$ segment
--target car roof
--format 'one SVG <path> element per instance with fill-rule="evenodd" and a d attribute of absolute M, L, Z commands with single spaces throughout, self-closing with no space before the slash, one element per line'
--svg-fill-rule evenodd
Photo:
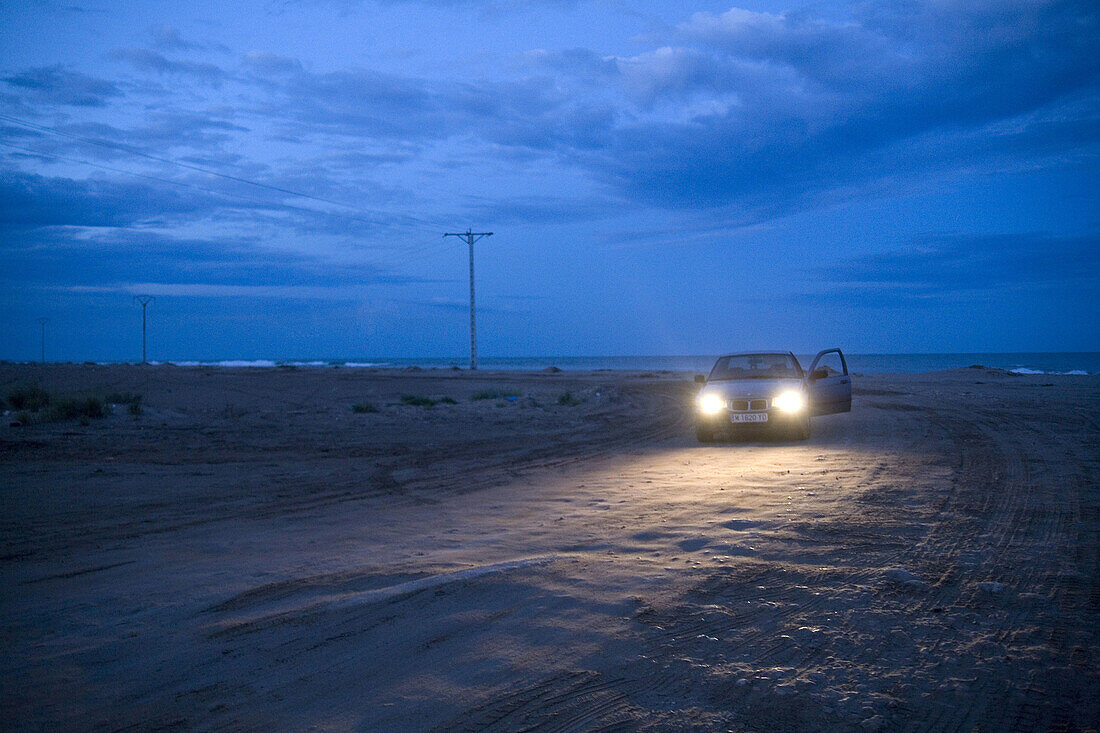
<path fill-rule="evenodd" d="M 721 355 L 717 358 L 722 358 L 734 356 L 765 355 L 777 355 L 794 356 L 793 352 L 773 350 L 771 351 L 747 351 L 735 352 Z"/>

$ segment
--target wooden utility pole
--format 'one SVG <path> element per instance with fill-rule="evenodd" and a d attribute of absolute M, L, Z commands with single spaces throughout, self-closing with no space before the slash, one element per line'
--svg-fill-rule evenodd
<path fill-rule="evenodd" d="M 142 309 L 142 364 L 146 364 L 146 309 L 148 304 L 154 300 L 154 296 L 144 295 L 135 296 L 134 300 L 141 305 Z"/>
<path fill-rule="evenodd" d="M 41 363 L 45 364 L 45 325 L 49 322 L 49 318 L 42 317 L 37 319 L 37 321 L 41 327 Z"/>
<path fill-rule="evenodd" d="M 443 237 L 454 236 L 462 238 L 467 242 L 469 249 L 470 304 L 470 370 L 477 370 L 476 324 L 475 315 L 474 259 L 473 254 L 473 244 L 483 237 L 490 236 L 494 233 L 474 233 L 468 229 L 466 233 L 445 233 Z"/>

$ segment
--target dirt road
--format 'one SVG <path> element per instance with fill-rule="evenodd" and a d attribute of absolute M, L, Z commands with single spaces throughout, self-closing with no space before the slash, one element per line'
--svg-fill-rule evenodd
<path fill-rule="evenodd" d="M 0 388 L 33 379 L 51 390 L 141 391 L 145 412 L 81 425 L 47 424 L 1 429 L 3 629 L 6 653 L 0 701 L 14 728 L 99 728 L 439 730 L 1094 730 L 1100 720 L 1100 673 L 1097 668 L 1100 428 L 1100 378 L 1021 377 L 983 369 L 928 375 L 859 377 L 852 414 L 817 419 L 809 442 L 695 443 L 686 406 L 693 388 L 683 375 L 394 373 L 60 366 L 34 375 L 5 366 Z M 434 407 L 415 407 L 401 397 L 437 399 Z M 376 412 L 354 413 L 350 405 L 369 403 Z"/>

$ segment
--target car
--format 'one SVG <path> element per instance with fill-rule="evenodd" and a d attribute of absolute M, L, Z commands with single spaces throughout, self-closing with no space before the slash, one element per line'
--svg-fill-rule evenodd
<path fill-rule="evenodd" d="M 743 352 L 724 355 L 718 358 L 708 376 L 695 378 L 703 385 L 695 400 L 696 434 L 699 442 L 711 442 L 721 433 L 744 435 L 781 432 L 801 441 L 810 437 L 812 416 L 850 412 L 852 387 L 845 357 L 839 347 L 819 352 L 805 373 L 792 352 Z"/>

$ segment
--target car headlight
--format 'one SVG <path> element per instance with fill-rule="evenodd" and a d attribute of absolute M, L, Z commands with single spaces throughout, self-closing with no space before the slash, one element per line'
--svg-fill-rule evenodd
<path fill-rule="evenodd" d="M 780 394 L 772 399 L 772 405 L 779 410 L 786 412 L 796 412 L 802 410 L 805 405 L 805 401 L 801 393 L 794 391 L 788 391 Z"/>
<path fill-rule="evenodd" d="M 709 393 L 700 396 L 697 401 L 699 411 L 704 414 L 715 414 L 726 407 L 726 401 L 718 395 L 713 393 Z"/>

